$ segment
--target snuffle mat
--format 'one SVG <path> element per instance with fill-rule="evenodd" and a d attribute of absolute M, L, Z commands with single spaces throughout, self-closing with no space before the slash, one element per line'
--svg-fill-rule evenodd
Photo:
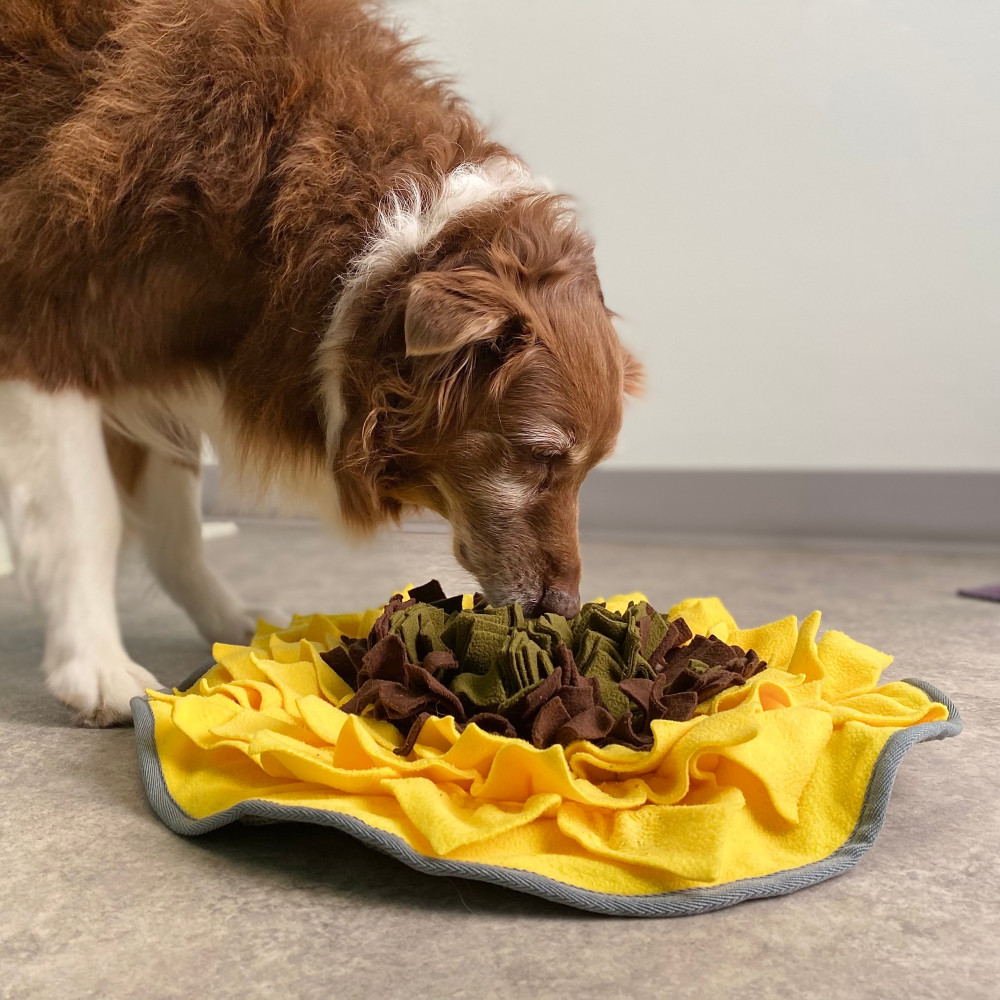
<path fill-rule="evenodd" d="M 878 682 L 891 657 L 834 630 L 819 636 L 820 613 L 742 630 L 717 598 L 689 599 L 659 615 L 639 593 L 585 605 L 577 619 L 525 619 L 518 607 L 492 608 L 478 597 L 449 598 L 433 583 L 396 594 L 386 606 L 358 613 L 298 616 L 284 629 L 261 623 L 250 646 L 215 645 L 213 667 L 180 689 L 152 692 L 132 702 L 142 774 L 151 805 L 171 830 L 191 836 L 237 821 L 301 821 L 331 826 L 422 872 L 488 881 L 589 911 L 628 916 L 684 915 L 793 891 L 844 872 L 858 862 L 879 833 L 897 768 L 910 746 L 960 733 L 960 716 L 946 696 L 922 680 Z"/>

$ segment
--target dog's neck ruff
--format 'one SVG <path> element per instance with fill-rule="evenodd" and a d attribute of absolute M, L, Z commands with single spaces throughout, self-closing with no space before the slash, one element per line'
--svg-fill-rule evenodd
<path fill-rule="evenodd" d="M 552 190 L 548 183 L 532 176 L 523 164 L 510 157 L 494 156 L 480 164 L 464 163 L 444 177 L 438 192 L 430 199 L 424 199 L 416 182 L 412 182 L 388 197 L 380 209 L 377 223 L 365 248 L 351 261 L 320 349 L 319 363 L 323 373 L 323 393 L 326 409 L 326 437 L 328 453 L 332 459 L 336 452 L 345 415 L 341 394 L 341 350 L 354 337 L 361 315 L 360 304 L 367 289 L 389 277 L 409 257 L 416 255 L 460 214 L 523 195 L 544 193 Z"/>

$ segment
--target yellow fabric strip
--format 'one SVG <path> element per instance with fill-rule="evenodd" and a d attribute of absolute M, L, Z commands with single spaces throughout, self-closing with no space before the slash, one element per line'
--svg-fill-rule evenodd
<path fill-rule="evenodd" d="M 647 751 L 582 743 L 542 750 L 470 727 L 459 733 L 452 718 L 429 719 L 408 758 L 393 753 L 403 737 L 391 724 L 344 713 L 339 708 L 354 692 L 319 656 L 345 636 L 365 636 L 380 612 L 298 617 L 284 630 L 263 624 L 249 647 L 216 645 L 216 664 L 188 693 L 149 692 L 157 749 L 167 789 L 181 809 L 197 820 L 251 799 L 339 812 L 399 837 L 421 854 L 532 871 L 579 888 L 615 894 L 648 894 L 723 883 L 797 867 L 825 858 L 846 841 L 857 822 L 872 768 L 887 740 L 899 729 L 948 717 L 947 709 L 904 681 L 876 686 L 891 657 L 833 630 L 818 638 L 820 614 L 782 620 L 753 629 L 740 629 L 718 598 L 684 600 L 669 615 L 685 617 L 693 631 L 756 650 L 769 667 L 741 687 L 728 689 L 705 704 L 689 722 L 653 721 L 654 747 Z M 607 602 L 618 608 L 643 595 L 626 595 Z"/>

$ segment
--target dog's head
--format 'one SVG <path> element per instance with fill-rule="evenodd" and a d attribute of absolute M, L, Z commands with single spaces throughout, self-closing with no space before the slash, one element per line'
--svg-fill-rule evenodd
<path fill-rule="evenodd" d="M 580 560 L 577 523 L 578 492 L 587 472 L 613 450 L 621 424 L 624 394 L 638 391 L 642 370 L 619 341 L 597 279 L 590 244 L 574 230 L 549 229 L 552 246 L 541 247 L 526 218 L 518 235 L 492 240 L 485 251 L 447 256 L 434 267 L 408 275 L 397 288 L 396 352 L 368 360 L 367 385 L 358 417 L 346 425 L 338 481 L 345 516 L 358 527 L 369 527 L 411 505 L 433 509 L 452 523 L 456 558 L 477 579 L 491 603 L 519 602 L 530 615 L 550 611 L 569 616 L 579 609 Z"/>

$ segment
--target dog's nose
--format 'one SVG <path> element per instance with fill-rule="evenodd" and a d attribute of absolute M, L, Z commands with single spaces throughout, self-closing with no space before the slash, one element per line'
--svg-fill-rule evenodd
<path fill-rule="evenodd" d="M 579 594 L 547 587 L 544 591 L 539 605 L 539 614 L 554 613 L 567 618 L 571 618 L 578 614 L 580 609 L 580 603 Z"/>

